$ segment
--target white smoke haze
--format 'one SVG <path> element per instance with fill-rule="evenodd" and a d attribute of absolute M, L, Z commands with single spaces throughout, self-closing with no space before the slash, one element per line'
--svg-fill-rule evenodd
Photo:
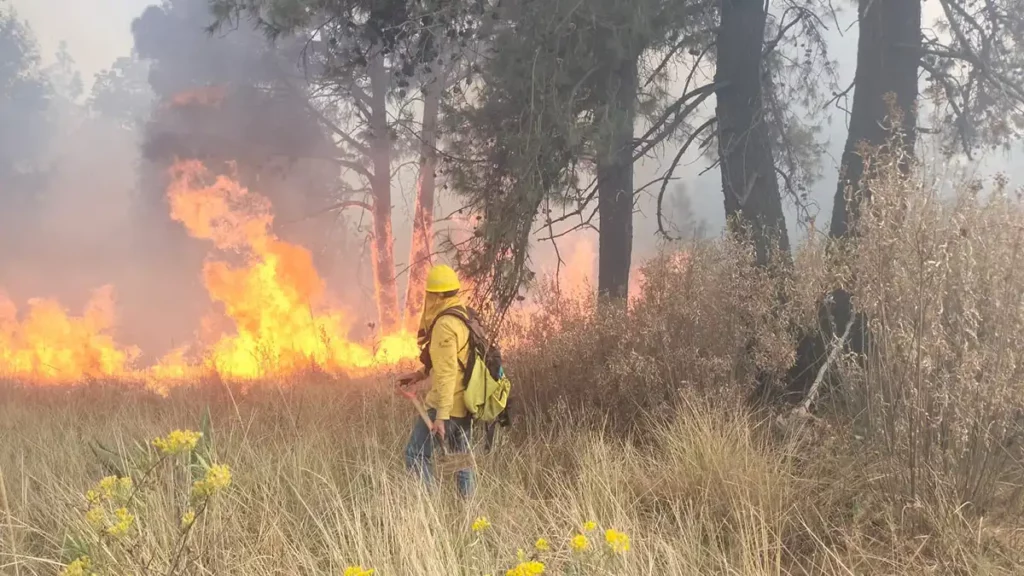
<path fill-rule="evenodd" d="M 53 297 L 78 314 L 95 288 L 110 284 L 116 291 L 119 341 L 140 346 L 150 360 L 195 337 L 210 302 L 199 276 L 210 247 L 190 237 L 168 216 L 164 201 L 165 171 L 174 156 L 196 151 L 220 162 L 238 160 L 243 183 L 274 201 L 278 235 L 310 249 L 333 297 L 360 312 L 362 323 L 375 321 L 368 247 L 362 232 L 370 227 L 369 215 L 348 209 L 343 217 L 320 210 L 330 204 L 335 166 L 316 159 L 317 139 L 300 105 L 285 98 L 268 100 L 255 94 L 231 93 L 219 108 L 168 110 L 164 105 L 174 94 L 221 83 L 272 77 L 282 69 L 259 56 L 260 34 L 240 30 L 225 38 L 206 38 L 199 25 L 210 18 L 202 11 L 206 0 L 172 2 L 188 18 L 166 19 L 155 4 L 141 0 L 0 0 L 0 9 L 26 22 L 35 38 L 40 70 L 53 90 L 45 111 L 46 124 L 23 122 L 6 131 L 2 141 L 41 142 L 38 153 L 15 161 L 18 185 L 0 183 L 3 231 L 0 235 L 0 286 L 20 308 L 32 297 Z M 670 229 L 679 235 L 720 234 L 724 221 L 719 174 L 691 152 L 677 171 L 665 209 Z M 822 158 L 822 176 L 809 195 L 821 228 L 830 211 L 847 119 L 837 108 L 823 135 L 827 152 Z M 414 163 L 397 172 L 393 190 L 395 258 L 400 274 L 408 258 L 416 172 Z M 634 225 L 634 264 L 653 254 L 659 247 L 653 186 L 641 196 Z M 844 86 L 853 78 L 857 37 L 853 10 L 845 9 L 829 43 Z M 596 281 L 596 234 L 589 230 L 561 240 L 559 253 L 577 276 L 585 258 L 594 258 L 588 270 L 591 282 Z M 635 182 L 638 187 L 658 177 L 676 151 L 670 146 L 636 165 Z M 991 155 L 973 168 L 981 173 L 1008 172 L 1013 183 L 1024 174 L 1012 156 Z M 299 158 L 255 163 L 244 157 L 261 145 L 272 145 Z M 551 245 L 538 242 L 532 256 L 538 268 L 552 270 L 556 262 Z M 443 175 L 438 182 L 438 219 L 452 212 L 457 203 L 443 191 Z M 792 206 L 786 211 L 792 237 L 803 233 Z M 17 102 L 14 115 L 30 116 Z M 416 156 L 396 158 L 395 166 Z M 403 294 L 403 275 L 399 276 L 399 294 Z"/>

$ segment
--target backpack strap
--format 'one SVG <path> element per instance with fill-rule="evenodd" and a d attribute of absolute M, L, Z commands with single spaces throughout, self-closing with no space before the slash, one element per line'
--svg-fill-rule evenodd
<path fill-rule="evenodd" d="M 470 340 L 472 337 L 472 330 L 469 325 L 469 314 L 463 305 L 457 305 L 445 309 L 440 312 L 432 322 L 427 332 L 424 344 L 424 349 L 428 351 L 434 328 L 439 319 L 444 316 L 452 316 L 458 318 L 466 325 L 469 330 L 469 336 L 464 346 L 459 351 L 470 346 Z M 468 380 L 470 376 L 467 367 L 462 361 L 457 359 L 458 364 L 464 375 L 464 380 Z"/>
<path fill-rule="evenodd" d="M 469 327 L 469 317 L 467 312 L 463 306 L 459 305 L 443 309 L 434 319 L 430 326 L 426 336 L 426 345 L 429 345 L 434 328 L 442 316 L 452 316 L 458 318 Z"/>
<path fill-rule="evenodd" d="M 461 305 L 456 305 L 442 310 L 433 321 L 430 328 L 431 333 L 438 320 L 443 316 L 454 316 L 458 318 L 468 325 L 469 319 L 468 311 Z"/>

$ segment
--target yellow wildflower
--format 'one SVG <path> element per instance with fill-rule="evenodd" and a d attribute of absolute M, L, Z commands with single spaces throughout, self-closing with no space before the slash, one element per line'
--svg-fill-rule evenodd
<path fill-rule="evenodd" d="M 114 476 L 107 476 L 100 480 L 97 486 L 97 490 L 100 494 L 102 498 L 109 499 L 113 497 L 118 485 L 118 479 Z"/>
<path fill-rule="evenodd" d="M 195 510 L 190 509 L 184 513 L 181 519 L 181 528 L 184 529 L 191 527 L 195 520 Z"/>
<path fill-rule="evenodd" d="M 126 508 L 120 508 L 115 511 L 117 522 L 107 529 L 107 534 L 115 538 L 120 538 L 127 534 L 134 522 L 135 518 Z"/>
<path fill-rule="evenodd" d="M 571 539 L 570 544 L 571 548 L 576 552 L 581 552 L 587 549 L 589 545 L 589 540 L 585 535 L 581 534 L 577 534 Z"/>
<path fill-rule="evenodd" d="M 588 521 L 584 523 L 583 530 L 586 532 L 591 532 L 597 529 L 597 525 L 596 522 L 592 521 Z"/>
<path fill-rule="evenodd" d="M 88 525 L 95 530 L 102 530 L 106 524 L 106 514 L 103 508 L 95 505 L 94 507 L 90 508 L 85 515 L 85 519 Z"/>
<path fill-rule="evenodd" d="M 118 478 L 114 476 L 107 476 L 100 480 L 94 488 L 86 492 L 86 498 L 89 503 L 94 505 L 103 501 L 116 499 L 120 501 L 126 501 L 130 495 L 133 485 L 132 481 L 130 477 Z"/>
<path fill-rule="evenodd" d="M 207 471 L 204 478 L 193 483 L 192 493 L 194 498 L 200 499 L 209 497 L 230 485 L 231 481 L 231 473 L 228 465 L 219 464 L 211 466 Z"/>
<path fill-rule="evenodd" d="M 630 540 L 627 534 L 611 529 L 605 531 L 605 538 L 606 542 L 613 552 L 619 554 L 624 554 L 630 550 Z"/>
<path fill-rule="evenodd" d="M 350 566 L 345 569 L 344 576 L 371 576 L 376 571 L 373 569 L 365 569 L 361 566 Z"/>
<path fill-rule="evenodd" d="M 536 542 L 535 545 L 536 550 L 543 552 L 550 551 L 550 546 L 547 540 L 543 538 L 539 538 Z"/>
<path fill-rule="evenodd" d="M 87 556 L 82 556 L 69 564 L 61 571 L 60 576 L 90 576 L 95 573 L 91 571 L 91 559 Z"/>
<path fill-rule="evenodd" d="M 530 561 L 528 562 L 522 562 L 514 568 L 507 571 L 505 576 L 535 576 L 543 574 L 545 570 L 545 566 L 542 562 L 536 561 Z"/>
<path fill-rule="evenodd" d="M 473 522 L 472 527 L 473 532 L 481 532 L 487 530 L 492 526 L 489 521 L 486 517 L 480 516 Z"/>
<path fill-rule="evenodd" d="M 152 443 L 159 451 L 165 455 L 174 455 L 193 450 L 202 436 L 202 433 L 188 430 L 174 430 L 165 437 L 153 439 Z"/>

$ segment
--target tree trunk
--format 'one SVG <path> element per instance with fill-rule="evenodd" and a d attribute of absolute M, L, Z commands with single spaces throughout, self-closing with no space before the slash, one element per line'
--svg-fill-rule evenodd
<path fill-rule="evenodd" d="M 763 41 L 766 17 L 763 0 L 721 0 L 721 19 L 717 39 L 718 60 L 715 82 L 720 86 L 716 89 L 719 151 L 726 217 L 733 223 L 732 230 L 738 233 L 737 224 L 749 226 L 756 251 L 757 262 L 763 265 L 768 263 L 772 249 L 776 244 L 788 259 L 790 247 L 776 174 L 769 130 L 766 123 L 761 78 Z"/>
<path fill-rule="evenodd" d="M 395 274 L 394 245 L 391 216 L 392 212 L 390 183 L 391 171 L 391 143 L 387 118 L 386 101 L 388 82 L 383 56 L 379 49 L 370 57 L 371 103 L 371 151 L 373 170 L 371 181 L 371 192 L 373 196 L 373 233 L 372 237 L 373 269 L 381 331 L 385 333 L 393 332 L 398 326 L 398 301 Z"/>
<path fill-rule="evenodd" d="M 858 148 L 862 142 L 874 147 L 886 144 L 892 135 L 888 95 L 894 95 L 895 110 L 902 116 L 903 145 L 905 153 L 912 154 L 916 140 L 916 109 L 921 38 L 921 0 L 859 0 L 859 29 L 858 56 L 849 133 L 842 159 L 839 181 L 834 199 L 830 236 L 837 239 L 849 237 L 862 202 L 869 198 L 870 191 L 862 188 L 864 163 Z M 790 373 L 789 392 L 792 398 L 800 397 L 807 388 L 827 352 L 827 344 L 848 325 L 853 314 L 851 293 L 837 289 L 819 309 L 819 332 L 803 338 L 797 352 L 797 360 Z M 854 352 L 864 351 L 866 335 L 863 319 L 858 319 L 850 326 L 849 345 Z"/>
<path fill-rule="evenodd" d="M 632 144 L 638 86 L 638 71 L 636 59 L 625 58 L 619 65 L 613 78 L 615 85 L 611 87 L 610 102 L 606 117 L 611 124 L 608 146 L 598 156 L 596 169 L 599 207 L 599 251 L 598 290 L 600 296 L 625 301 L 628 295 L 629 274 L 630 270 L 633 226 L 633 149 Z"/>
<path fill-rule="evenodd" d="M 421 134 L 421 152 L 416 196 L 405 305 L 405 329 L 415 332 L 418 327 L 423 304 L 426 277 L 431 263 L 435 189 L 437 160 L 436 148 L 438 119 L 440 99 L 445 85 L 440 77 L 429 83 L 424 94 L 424 104 Z"/>
<path fill-rule="evenodd" d="M 887 119 L 890 114 L 887 94 L 894 94 L 897 112 L 903 116 L 902 126 L 905 152 L 913 153 L 916 139 L 916 108 L 921 40 L 921 0 L 890 0 L 886 2 L 871 0 L 859 0 L 860 18 L 857 69 L 848 137 L 843 155 L 839 181 L 835 195 L 830 231 L 831 237 L 844 237 L 848 235 L 851 223 L 855 220 L 861 202 L 869 197 L 869 191 L 859 189 L 865 166 L 857 148 L 862 141 L 873 147 L 884 145 L 892 135 Z M 851 195 L 847 201 L 847 189 Z"/>
<path fill-rule="evenodd" d="M 916 109 L 921 39 L 921 0 L 890 0 L 883 2 L 872 0 L 859 0 L 859 28 L 858 57 L 849 133 L 842 160 L 839 180 L 834 198 L 830 235 L 834 238 L 848 237 L 862 202 L 869 199 L 870 191 L 861 187 L 864 171 L 864 161 L 858 150 L 862 142 L 874 147 L 884 145 L 892 136 L 888 95 L 893 94 L 896 111 L 902 118 L 903 144 L 905 152 L 912 155 L 916 139 Z M 840 328 L 848 323 L 852 310 L 850 295 L 843 290 L 833 295 L 832 326 Z M 851 340 L 855 344 L 861 341 L 860 332 L 855 326 Z"/>

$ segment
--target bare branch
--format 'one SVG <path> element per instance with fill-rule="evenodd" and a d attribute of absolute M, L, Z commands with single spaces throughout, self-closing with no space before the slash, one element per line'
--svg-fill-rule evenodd
<path fill-rule="evenodd" d="M 593 221 L 597 214 L 598 208 L 594 207 L 589 216 L 580 219 L 582 220 L 577 224 L 560 232 L 552 234 L 548 236 L 538 238 L 539 241 L 548 241 L 566 236 L 577 231 L 587 229 L 597 231 L 599 232 L 599 229 L 593 225 Z"/>
<path fill-rule="evenodd" d="M 854 90 L 855 84 L 855 80 L 850 82 L 849 86 L 844 90 L 835 94 L 835 95 L 823 104 L 822 109 L 826 109 L 827 108 L 834 103 L 838 103 L 839 100 L 848 96 L 850 92 Z"/>
<path fill-rule="evenodd" d="M 357 162 L 339 158 L 333 158 L 332 161 L 342 167 L 347 168 L 367 178 L 372 178 L 372 174 L 370 170 L 361 164 Z"/>
<path fill-rule="evenodd" d="M 360 154 L 368 157 L 370 153 L 368 148 L 354 138 L 347 132 L 339 127 L 311 103 L 307 101 L 306 103 L 307 109 L 311 111 L 323 125 L 354 149 Z"/>
<path fill-rule="evenodd" d="M 682 48 L 687 44 L 685 40 L 676 43 L 669 51 L 657 66 L 653 69 L 645 83 L 640 88 L 645 88 L 655 81 L 656 77 L 664 70 L 679 51 Z"/>
<path fill-rule="evenodd" d="M 807 16 L 807 12 L 796 7 L 788 7 L 781 17 L 781 21 L 785 22 L 786 15 L 793 11 L 797 11 L 798 14 L 792 21 L 781 26 L 777 35 L 765 44 L 762 51 L 762 58 L 773 52 L 778 45 L 785 37 L 787 33 Z"/>
<path fill-rule="evenodd" d="M 556 257 L 555 288 L 557 292 L 560 292 L 560 272 L 561 268 L 564 263 L 558 246 L 553 227 L 550 218 L 548 220 L 549 240 L 555 252 Z M 546 197 L 545 204 L 550 207 L 550 199 Z"/>
<path fill-rule="evenodd" d="M 418 160 L 408 160 L 403 162 L 394 168 L 391 172 L 391 178 L 394 179 L 399 172 L 404 168 L 411 165 L 414 166 L 418 165 Z"/>
<path fill-rule="evenodd" d="M 582 216 L 583 212 L 594 198 L 597 197 L 596 178 L 593 178 L 586 188 L 584 188 L 581 194 L 586 194 L 586 196 L 581 196 L 578 201 L 578 205 L 575 210 L 565 213 L 557 218 L 551 220 L 552 224 L 563 222 L 575 216 Z"/>
<path fill-rule="evenodd" d="M 992 69 L 990 65 L 977 55 L 968 47 L 960 51 L 932 47 L 921 50 L 922 54 L 960 60 L 972 64 L 995 85 L 1009 92 L 1018 101 L 1024 104 L 1024 90 L 1013 81 L 1002 74 Z"/>
<path fill-rule="evenodd" d="M 973 159 L 969 142 L 968 128 L 970 120 L 956 101 L 956 88 L 950 84 L 956 81 L 948 74 L 940 71 L 923 60 L 920 63 L 921 68 L 930 74 L 934 81 L 939 83 L 945 93 L 949 106 L 953 109 L 954 114 L 957 118 L 957 132 L 960 137 L 963 150 L 969 159 Z"/>
<path fill-rule="evenodd" d="M 295 224 L 312 219 L 324 214 L 336 211 L 340 211 L 352 207 L 360 208 L 371 213 L 374 207 L 371 204 L 364 201 L 352 200 L 345 200 L 305 215 L 295 219 L 280 222 L 285 225 Z"/>
<path fill-rule="evenodd" d="M 691 145 L 702 132 L 717 124 L 717 117 L 713 117 L 695 130 L 680 148 L 662 179 L 662 184 L 657 199 L 656 208 L 656 212 L 658 231 L 665 239 L 672 240 L 671 236 L 667 232 L 664 227 L 663 214 L 663 202 L 668 183 L 682 158 Z"/>
<path fill-rule="evenodd" d="M 689 115 L 717 90 L 726 86 L 728 82 L 719 82 L 703 86 L 683 95 L 670 106 L 663 115 L 645 134 L 634 142 L 643 145 L 640 149 L 634 152 L 633 161 L 638 160 L 671 135 L 686 119 Z M 680 111 L 683 105 L 691 98 L 696 99 Z M 667 119 L 674 114 L 675 116 L 670 123 Z M 667 121 L 668 125 L 663 129 L 661 129 Z M 657 132 L 656 138 L 650 138 Z"/>

